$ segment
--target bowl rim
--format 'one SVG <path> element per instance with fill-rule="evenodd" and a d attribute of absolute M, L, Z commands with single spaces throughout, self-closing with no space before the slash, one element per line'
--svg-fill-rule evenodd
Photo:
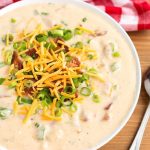
<path fill-rule="evenodd" d="M 115 137 L 127 123 L 129 120 L 134 111 L 137 104 L 140 93 L 141 87 L 141 70 L 140 61 L 135 47 L 132 41 L 126 32 L 121 26 L 120 24 L 116 22 L 113 18 L 100 9 L 95 6 L 92 5 L 80 0 L 42 0 L 25 0 L 23 1 L 19 1 L 10 5 L 6 6 L 6 7 L 1 9 L 0 12 L 0 16 L 4 15 L 4 14 L 9 12 L 17 8 L 27 5 L 39 3 L 69 3 L 75 5 L 79 5 L 77 6 L 82 7 L 88 9 L 97 14 L 102 16 L 107 22 L 111 23 L 111 25 L 115 27 L 117 30 L 122 36 L 128 44 L 132 52 L 133 58 L 135 59 L 136 71 L 136 87 L 134 99 L 132 104 L 130 107 L 129 111 L 126 115 L 124 119 L 123 118 L 119 126 L 109 135 L 105 137 L 94 147 L 89 149 L 90 150 L 95 150 L 103 146 Z"/>

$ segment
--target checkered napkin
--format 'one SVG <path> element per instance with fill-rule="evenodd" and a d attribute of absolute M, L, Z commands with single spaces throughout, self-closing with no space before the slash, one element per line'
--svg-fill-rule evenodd
<path fill-rule="evenodd" d="M 143 0 L 83 0 L 85 1 L 96 6 L 111 16 L 127 31 L 134 31 L 141 30 L 150 29 L 150 3 L 147 2 L 149 1 Z M 4 7 L 5 6 L 14 2 L 18 1 L 20 0 L 0 0 L 0 8 Z"/>
<path fill-rule="evenodd" d="M 143 0 L 85 0 L 85 1 L 98 7 L 114 18 L 126 31 L 132 31 L 141 30 L 150 29 L 150 3 L 147 2 L 149 1 Z"/>

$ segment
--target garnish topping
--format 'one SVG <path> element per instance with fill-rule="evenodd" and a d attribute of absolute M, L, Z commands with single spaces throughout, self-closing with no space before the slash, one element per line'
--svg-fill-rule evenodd
<path fill-rule="evenodd" d="M 86 41 L 85 45 L 82 41 L 78 41 L 70 46 L 67 42 L 68 41 L 78 34 L 78 35 L 85 34 L 94 34 L 94 32 L 90 30 L 83 27 L 79 26 L 74 29 L 67 29 L 62 26 L 64 25 L 56 25 L 52 27 L 48 30 L 43 30 L 42 25 L 38 25 L 33 32 L 28 33 L 24 31 L 15 36 L 11 34 L 7 34 L 4 38 L 5 46 L 3 50 L 4 64 L 9 65 L 9 72 L 8 77 L 4 78 L 0 78 L 0 84 L 6 85 L 10 88 L 14 88 L 16 92 L 17 98 L 14 104 L 14 113 L 17 114 L 24 115 L 24 119 L 23 122 L 26 123 L 29 119 L 35 115 L 38 115 L 42 120 L 51 121 L 49 120 L 61 121 L 63 113 L 69 113 L 67 114 L 72 115 L 77 111 L 78 107 L 77 103 L 81 101 L 85 97 L 90 96 L 93 92 L 89 83 L 91 78 L 97 79 L 101 82 L 105 81 L 99 74 L 95 68 L 87 68 L 81 63 L 88 60 L 96 59 L 97 54 L 95 50 L 90 49 L 90 47 Z M 1 116 L 5 119 L 5 113 L 7 118 L 9 111 L 5 109 L 1 109 Z M 45 130 L 43 127 L 38 134 L 39 139 L 43 139 Z M 93 95 L 93 101 L 99 102 L 99 98 L 98 95 Z M 85 23 L 86 18 L 82 19 Z M 40 125 L 36 124 L 35 126 L 37 127 Z M 3 66 L 3 61 L 0 65 Z M 44 16 L 48 14 L 43 13 Z M 11 46 L 11 49 L 7 48 Z M 76 57 L 79 55 L 81 57 Z M 84 84 L 84 86 L 80 85 Z"/>

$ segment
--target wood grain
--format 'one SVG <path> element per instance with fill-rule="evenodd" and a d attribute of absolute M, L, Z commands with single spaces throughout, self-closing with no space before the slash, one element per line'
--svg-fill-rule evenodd
<path fill-rule="evenodd" d="M 126 125 L 116 137 L 107 144 L 98 150 L 128 150 L 130 145 L 131 144 L 133 140 L 137 130 L 140 124 L 145 111 L 148 103 L 148 96 L 145 91 L 144 89 L 143 82 L 142 85 L 139 101 L 134 112 L 132 116 Z M 136 47 L 138 54 L 139 55 L 142 69 L 142 75 L 144 75 L 144 73 L 150 65 L 150 31 L 141 31 L 139 32 L 130 32 L 129 35 L 134 43 Z M 142 144 L 140 150 L 150 150 L 150 120 L 145 131 L 144 138 L 143 136 Z"/>

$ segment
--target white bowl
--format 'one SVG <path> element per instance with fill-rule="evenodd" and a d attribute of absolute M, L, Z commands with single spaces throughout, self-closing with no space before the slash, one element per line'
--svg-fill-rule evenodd
<path fill-rule="evenodd" d="M 86 8 L 101 16 L 116 28 L 118 31 L 122 36 L 128 44 L 132 51 L 132 54 L 135 60 L 136 64 L 136 90 L 133 102 L 128 113 L 127 112 L 126 116 L 117 128 L 109 135 L 103 139 L 94 147 L 90 150 L 95 150 L 101 147 L 105 144 L 109 142 L 112 138 L 116 136 L 119 132 L 125 125 L 131 116 L 135 108 L 138 101 L 139 96 L 140 92 L 141 84 L 141 69 L 138 54 L 137 56 L 137 52 L 135 48 L 135 47 L 130 38 L 121 26 L 112 18 L 104 12 L 94 6 L 88 4 L 80 0 L 31 0 L 24 0 L 10 5 L 0 10 L 0 16 L 4 15 L 4 14 L 13 10 L 19 7 L 31 4 L 38 3 L 45 3 L 49 2 L 58 3 L 70 3 L 76 5 L 77 5 L 80 7 Z"/>

